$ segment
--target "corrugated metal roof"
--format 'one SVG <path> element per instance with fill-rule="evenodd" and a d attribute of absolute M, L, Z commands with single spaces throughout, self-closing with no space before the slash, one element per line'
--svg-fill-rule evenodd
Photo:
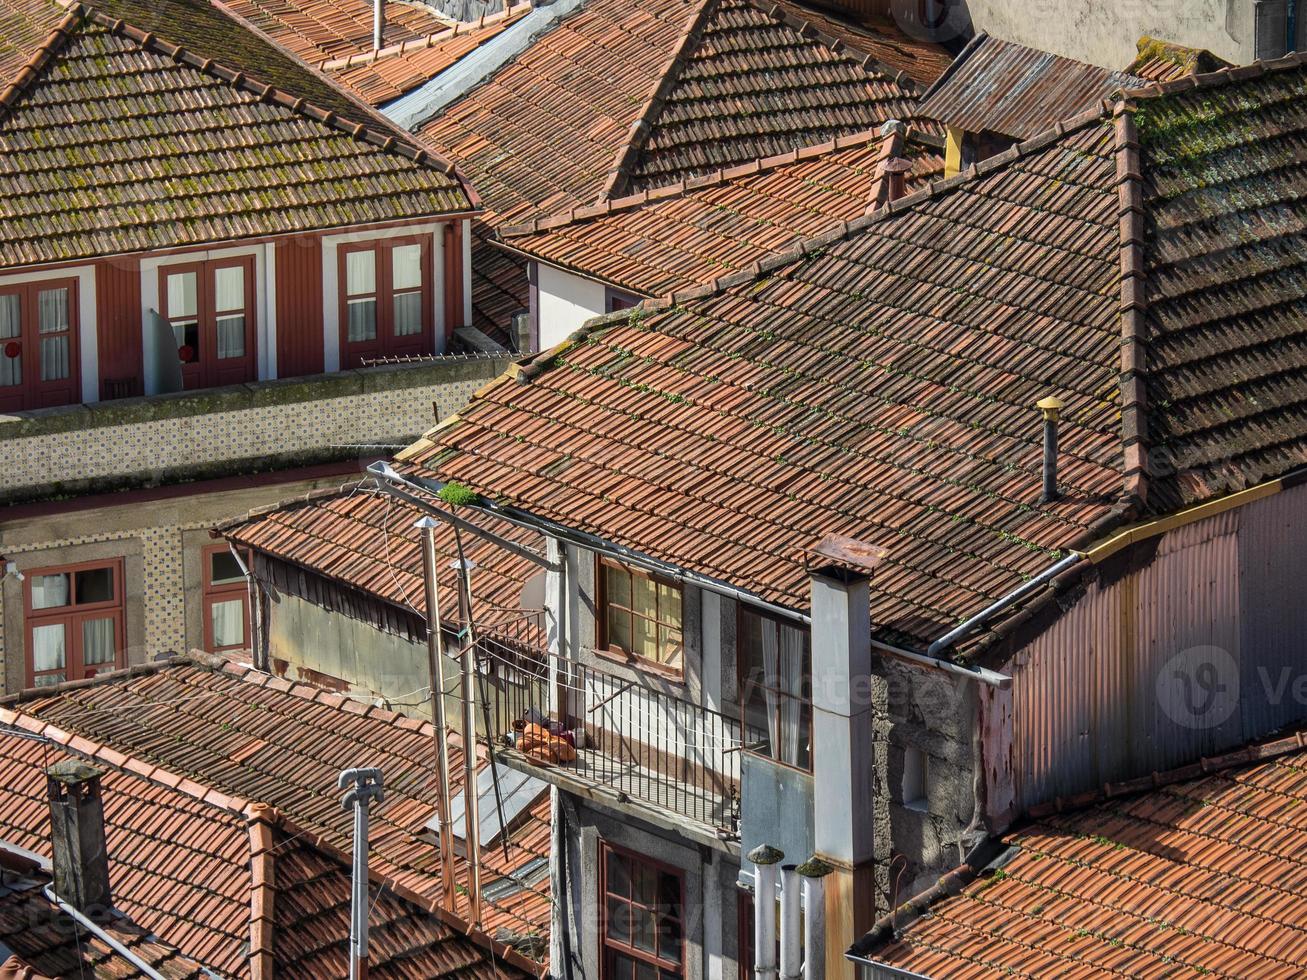
<path fill-rule="evenodd" d="M 969 132 L 992 132 L 1019 139 L 1029 138 L 1052 127 L 1056 122 L 1076 116 L 1117 91 L 1142 87 L 1146 82 L 1123 71 L 1110 70 L 983 34 L 970 43 L 952 67 L 926 94 L 918 113 Z"/>

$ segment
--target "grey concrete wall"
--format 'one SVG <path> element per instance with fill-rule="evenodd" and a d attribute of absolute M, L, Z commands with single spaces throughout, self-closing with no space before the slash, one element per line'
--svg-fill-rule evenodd
<path fill-rule="evenodd" d="M 1279 28 L 1282 39 L 1284 28 L 1285 0 L 1058 0 L 960 0 L 974 28 L 1013 41 L 1110 68 L 1123 69 L 1135 58 L 1138 37 L 1147 35 L 1209 50 L 1227 60 L 1242 65 L 1258 58 L 1256 20 L 1260 8 L 1264 32 Z"/>

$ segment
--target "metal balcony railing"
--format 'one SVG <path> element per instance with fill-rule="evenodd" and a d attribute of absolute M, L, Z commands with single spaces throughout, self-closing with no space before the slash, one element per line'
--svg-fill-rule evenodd
<path fill-rule="evenodd" d="M 736 719 L 657 689 L 655 681 L 632 680 L 589 665 L 563 660 L 545 651 L 543 623 L 530 618 L 482 633 L 478 640 L 478 656 L 490 706 L 491 725 L 498 744 L 510 746 L 535 765 L 562 770 L 579 781 L 676 814 L 727 835 L 737 834 L 740 775 L 741 725 Z"/>

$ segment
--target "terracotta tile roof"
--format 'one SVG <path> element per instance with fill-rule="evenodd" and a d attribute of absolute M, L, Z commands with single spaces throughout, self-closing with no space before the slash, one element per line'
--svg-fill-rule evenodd
<path fill-rule="evenodd" d="M 496 73 L 421 128 L 422 138 L 468 173 L 487 203 L 486 224 L 476 227 L 473 254 L 475 326 L 502 335 L 508 316 L 528 306 L 524 266 L 489 246 L 490 228 L 590 204 L 621 191 L 630 175 L 641 185 L 665 182 L 863 130 L 912 108 L 913 76 L 943 71 L 940 49 L 916 44 L 886 29 L 860 27 L 792 5 L 762 2 L 746 8 L 741 0 L 656 0 L 636 5 L 628 0 L 590 0 Z M 691 142 L 698 115 L 707 112 L 729 129 L 730 152 L 701 160 Z M 770 107 L 768 113 L 738 110 L 741 98 Z M 787 114 L 777 111 L 782 102 L 796 108 Z"/>
<path fill-rule="evenodd" d="M 0 723 L 17 724 L 49 736 L 96 761 L 135 772 L 171 788 L 180 777 L 181 788 L 221 808 L 232 799 L 243 814 L 249 806 L 270 808 L 270 820 L 291 836 L 300 834 L 318 850 L 346 858 L 352 847 L 352 815 L 340 807 L 335 779 L 342 768 L 364 764 L 384 769 L 387 802 L 372 814 L 370 871 L 395 895 L 442 916 L 439 849 L 424 825 L 437 813 L 431 724 L 257 672 L 243 664 L 197 655 L 165 663 L 99 675 L 90 683 L 70 683 L 51 691 L 38 689 L 7 699 L 10 708 L 0 707 Z M 501 849 L 486 849 L 483 881 L 490 882 L 548 854 L 548 796 L 533 804 L 521 829 L 512 831 L 507 859 Z M 486 905 L 482 928 L 487 935 L 533 936 L 548 933 L 548 880 L 507 903 Z M 451 767 L 462 766 L 458 738 L 451 737 Z M 466 921 L 466 898 L 459 897 L 454 911 Z M 459 882 L 465 879 L 461 858 L 456 865 Z"/>
<path fill-rule="evenodd" d="M 846 137 L 682 183 L 520 225 L 500 227 L 500 235 L 506 247 L 530 257 L 597 278 L 639 295 L 658 296 L 705 283 L 797 246 L 802 241 L 865 214 L 882 189 L 878 170 L 891 141 L 875 131 Z M 910 156 L 916 164 L 908 176 L 909 191 L 942 174 L 943 162 L 933 147 L 910 139 L 903 148 L 892 151 Z"/>
<path fill-rule="evenodd" d="M 236 543 L 311 570 L 425 617 L 426 607 L 420 537 L 413 525 L 422 515 L 416 508 L 378 492 L 365 481 L 263 508 L 220 528 L 225 536 Z M 478 565 L 472 580 L 475 618 L 479 626 L 494 626 L 522 617 L 522 591 L 526 581 L 540 570 L 540 566 L 489 543 L 485 538 L 465 532 L 462 536 L 466 555 Z M 455 577 L 448 565 L 457 553 L 452 526 L 442 521 L 437 531 L 437 561 L 443 623 L 458 621 Z M 538 533 L 471 511 L 467 519 L 501 536 L 544 554 L 543 539 Z"/>
<path fill-rule="evenodd" d="M 1130 74 L 1150 82 L 1161 82 L 1172 81 L 1191 74 L 1204 74 L 1231 67 L 1230 63 L 1206 50 L 1194 48 L 1155 38 L 1144 36 L 1137 41 L 1138 56 L 1125 70 Z"/>
<path fill-rule="evenodd" d="M 0 0 L 0 83 L 8 83 L 18 74 L 64 18 L 67 11 L 50 0 Z"/>
<path fill-rule="evenodd" d="M 1121 344 L 1116 175 L 1112 126 L 1097 117 L 1069 133 L 1013 152 L 976 175 L 947 181 L 733 277 L 595 322 L 583 337 L 486 387 L 465 411 L 398 456 L 430 477 L 461 482 L 495 500 L 597 535 L 796 609 L 808 607 L 805 551 L 830 533 L 849 535 L 889 550 L 873 586 L 876 622 L 896 633 L 929 638 L 1051 563 L 1059 549 L 1083 534 L 1121 492 L 1123 464 L 1116 384 Z M 1061 501 L 1038 505 L 1041 458 L 1036 401 L 1054 390 L 1065 400 Z"/>
<path fill-rule="evenodd" d="M 864 49 L 863 36 L 847 29 L 838 37 L 823 33 L 802 6 L 753 0 L 707 0 L 694 26 L 641 118 L 641 124 L 618 158 L 616 180 L 605 189 L 610 193 L 646 189 L 873 128 L 890 119 L 906 120 L 913 117 L 920 88 L 905 73 L 883 67 Z"/>
<path fill-rule="evenodd" d="M 464 56 L 495 37 L 532 10 L 531 3 L 520 3 L 510 8 L 481 18 L 475 24 L 458 23 L 441 31 L 395 45 L 375 54 L 370 52 L 324 62 L 320 67 L 334 79 L 371 104 L 377 105 L 394 100 L 438 75 Z"/>
<path fill-rule="evenodd" d="M 1094 107 L 1121 90 L 1143 87 L 1145 81 L 1121 71 L 1114 71 L 981 33 L 969 43 L 948 72 L 926 93 L 919 108 L 919 114 L 971 133 L 992 132 L 1016 139 L 1026 139 Z"/>
<path fill-rule="evenodd" d="M 314 64 L 372 51 L 374 7 L 372 0 L 220 0 L 220 4 L 249 22 L 302 60 Z M 423 4 L 389 0 L 385 3 L 384 48 L 416 40 L 447 30 L 451 23 L 434 9 Z"/>
<path fill-rule="evenodd" d="M 143 976 L 134 965 L 105 942 L 79 926 L 44 895 L 43 888 L 51 884 L 50 875 L 41 872 L 20 874 L 0 871 L 0 957 L 13 956 L 43 977 L 66 977 L 131 978 Z M 114 939 L 168 980 L 186 980 L 208 977 L 201 965 L 177 952 L 125 917 L 100 924 Z"/>
<path fill-rule="evenodd" d="M 1293 56 L 1271 71 L 1258 66 L 1175 81 L 1138 100 L 1135 116 L 1146 179 L 1145 262 L 1148 288 L 1146 321 L 1147 441 L 1157 471 L 1149 483 L 1149 507 L 1163 511 L 1260 482 L 1307 464 L 1307 224 L 1301 204 L 1307 188 L 1304 148 L 1307 143 L 1307 70 L 1303 56 Z"/>
<path fill-rule="evenodd" d="M 1307 958 L 1307 926 L 1302 898 L 1307 882 L 1307 753 L 1300 737 L 1257 752 L 1273 758 L 1251 765 L 1204 775 L 1193 765 L 1191 778 L 1145 794 L 1111 800 L 1074 814 L 1049 814 L 1004 837 L 1008 849 L 970 884 L 927 906 L 919 919 L 901 912 L 895 930 L 886 923 L 859 945 L 859 955 L 917 975 L 963 979 L 1049 976 L 1162 978 L 1186 975 L 1273 980 L 1301 977 Z"/>
<path fill-rule="evenodd" d="M 474 201 L 448 164 L 385 127 L 370 128 L 370 110 L 338 97 L 356 110 L 355 123 L 303 103 L 304 92 L 270 90 L 251 73 L 266 64 L 232 60 L 232 69 L 209 61 L 202 54 L 223 27 L 233 40 L 227 58 L 268 49 L 270 65 L 286 57 L 226 16 L 212 12 L 189 22 L 192 0 L 161 0 L 177 17 L 164 35 L 147 35 L 148 26 L 113 20 L 127 4 L 115 0 L 83 16 L 73 12 L 23 79 L 0 98 L 0 172 L 6 175 L 6 191 L 0 195 L 0 232 L 8 265 L 35 263 L 466 211 Z M 186 47 L 181 51 L 168 38 L 176 36 Z"/>

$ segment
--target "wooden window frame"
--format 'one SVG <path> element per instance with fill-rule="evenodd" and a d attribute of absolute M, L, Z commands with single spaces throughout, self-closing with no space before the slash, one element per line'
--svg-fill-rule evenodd
<path fill-rule="evenodd" d="M 642 301 L 641 297 L 610 287 L 605 287 L 605 313 L 610 314 L 623 310 L 632 309 Z"/>
<path fill-rule="evenodd" d="M 742 601 L 737 603 L 735 659 L 738 703 L 741 725 L 748 725 L 746 682 L 743 653 L 744 623 L 746 614 L 793 629 L 800 628 L 792 620 L 749 605 Z M 805 699 L 788 693 L 765 683 L 749 684 L 765 691 L 771 691 L 782 697 L 805 702 L 808 706 L 808 732 L 809 758 L 807 766 L 799 766 L 746 746 L 744 750 L 751 755 L 802 773 L 812 773 L 812 747 L 814 743 L 814 709 L 811 695 L 812 675 L 812 652 L 811 627 L 807 629 L 807 643 L 809 696 Z"/>
<path fill-rule="evenodd" d="M 65 664 L 63 670 L 65 681 L 80 680 L 100 672 L 124 668 L 126 664 L 126 607 L 124 589 L 124 564 L 121 558 L 39 568 L 26 571 L 24 587 L 25 671 L 26 687 L 34 687 L 36 683 L 34 631 L 36 627 L 58 622 L 65 625 Z M 112 663 L 94 665 L 89 675 L 82 657 L 80 625 L 83 620 L 105 618 L 105 612 L 112 613 L 115 620 L 115 657 Z M 47 609 L 33 608 L 32 583 L 38 576 L 69 574 L 69 604 Z M 80 604 L 76 603 L 76 574 L 83 572 L 105 569 L 112 571 L 114 599 L 105 601 Z M 56 673 L 56 669 L 38 672 L 41 676 Z"/>
<path fill-rule="evenodd" d="M 600 980 L 612 980 L 611 956 L 619 954 L 649 965 L 657 971 L 674 971 L 684 980 L 687 973 L 686 963 L 688 950 L 686 907 L 686 875 L 684 870 L 633 851 L 601 840 L 599 844 L 598 906 L 599 924 Z M 609 862 L 614 857 L 619 857 L 652 870 L 656 873 L 665 873 L 677 878 L 679 888 L 677 921 L 680 925 L 680 955 L 677 961 L 662 958 L 610 936 L 609 925 L 608 900 L 610 896 L 608 881 Z M 619 895 L 611 895 L 618 901 L 623 902 L 629 907 L 637 905 L 635 901 Z M 649 908 L 641 903 L 640 908 Z"/>
<path fill-rule="evenodd" d="M 601 555 L 595 556 L 596 626 L 596 654 L 676 681 L 684 681 L 685 661 L 684 588 L 682 584 L 670 578 L 641 570 Z M 608 635 L 608 612 L 609 606 L 606 567 L 617 569 L 632 576 L 632 593 L 634 589 L 634 577 L 638 576 L 677 590 L 681 597 L 681 621 L 676 628 L 682 633 L 680 666 L 672 666 L 640 655 L 612 644 Z M 650 619 L 625 606 L 615 606 L 631 615 L 633 632 L 635 618 Z M 653 619 L 657 626 L 669 627 L 673 625 L 660 619 Z"/>
<path fill-rule="evenodd" d="M 21 298 L 20 328 L 18 337 L 0 339 L 0 357 L 4 357 L 3 347 L 16 340 L 20 347 L 22 379 L 20 385 L 0 387 L 0 411 L 22 411 L 80 403 L 81 398 L 80 350 L 81 346 L 80 295 L 80 278 L 73 276 L 0 285 L 0 294 L 19 294 Z M 67 288 L 69 296 L 68 320 L 69 364 L 68 378 L 48 382 L 40 380 L 40 342 L 38 293 L 61 288 Z"/>
<path fill-rule="evenodd" d="M 181 369 L 184 389 L 192 390 L 258 381 L 258 325 L 256 277 L 257 265 L 253 254 L 205 260 L 182 261 L 158 266 L 160 314 L 171 330 L 175 317 L 168 307 L 168 276 L 194 272 L 196 279 L 197 360 L 193 362 L 182 362 Z M 238 358 L 217 359 L 217 312 L 213 276 L 219 269 L 241 267 L 244 271 L 245 311 L 245 354 Z"/>
<path fill-rule="evenodd" d="M 434 297 L 434 272 L 432 256 L 432 236 L 428 234 L 382 238 L 343 244 L 337 248 L 337 292 L 339 337 L 342 369 L 361 367 L 364 359 L 429 355 L 435 352 Z M 376 254 L 374 292 L 354 294 L 354 298 L 373 296 L 376 302 L 376 337 L 369 341 L 349 341 L 348 303 L 352 295 L 348 293 L 347 264 L 349 254 L 371 251 Z M 397 294 L 393 285 L 393 252 L 398 247 L 419 245 L 422 280 L 419 288 L 398 291 L 402 293 L 418 292 L 421 297 L 421 331 L 400 337 L 394 334 L 394 299 Z"/>
<path fill-rule="evenodd" d="M 220 653 L 232 651 L 248 650 L 251 646 L 251 613 L 248 581 L 243 577 L 239 583 L 227 583 L 215 585 L 212 580 L 211 560 L 214 555 L 231 551 L 226 543 L 204 547 L 201 554 L 202 572 L 202 608 L 204 649 L 210 653 Z M 242 599 L 243 635 L 241 644 L 235 645 L 215 646 L 212 623 L 212 608 L 215 603 L 229 601 L 235 598 Z M 248 569 L 250 560 L 249 552 L 241 548 L 241 559 Z"/>

